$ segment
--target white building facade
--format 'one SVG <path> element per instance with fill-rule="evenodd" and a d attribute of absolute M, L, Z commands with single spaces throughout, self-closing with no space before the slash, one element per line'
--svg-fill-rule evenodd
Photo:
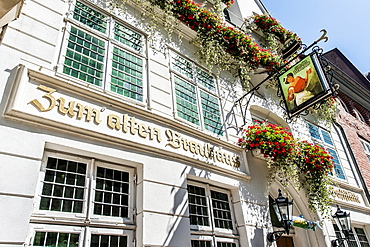
<path fill-rule="evenodd" d="M 232 122 L 228 114 L 235 103 L 244 93 L 233 74 L 224 72 L 219 75 L 209 72 L 197 55 L 198 47 L 191 42 L 196 34 L 188 28 L 180 25 L 182 36 L 175 32 L 170 40 L 164 28 L 158 26 L 153 32 L 141 10 L 133 1 L 126 4 L 125 12 L 118 11 L 105 1 L 66 0 L 26 0 L 17 19 L 2 28 L 0 51 L 1 104 L 0 135 L 3 141 L 0 145 L 1 166 L 0 181 L 0 246 L 226 246 L 271 246 L 265 236 L 274 230 L 270 221 L 269 196 L 275 198 L 280 185 L 277 181 L 269 185 L 267 178 L 268 169 L 264 160 L 258 159 L 236 145 L 240 134 L 241 112 L 236 111 Z M 275 90 L 262 87 L 258 96 L 253 96 L 247 108 L 247 123 L 255 118 L 267 120 L 291 129 L 295 136 L 321 143 L 331 148 L 338 158 L 334 175 L 338 185 L 334 199 L 348 211 L 367 237 L 370 219 L 368 203 L 342 143 L 340 133 L 322 126 L 313 118 L 301 119 L 295 123 L 289 124 L 283 120 L 283 111 L 278 104 Z M 277 246 L 330 246 L 330 241 L 336 237 L 330 218 L 321 229 L 315 231 L 295 228 Z M 240 21 L 249 16 L 266 11 L 259 1 L 236 1 L 230 8 L 231 18 Z M 290 187 L 286 193 L 294 200 L 294 215 L 302 215 L 313 221 L 321 220 L 320 216 L 309 210 L 304 192 Z M 252 76 L 252 82 L 259 83 L 261 76 Z"/>

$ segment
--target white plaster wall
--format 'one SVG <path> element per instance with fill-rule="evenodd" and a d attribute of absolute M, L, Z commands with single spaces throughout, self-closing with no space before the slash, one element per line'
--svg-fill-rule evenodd
<path fill-rule="evenodd" d="M 42 158 L 45 147 L 73 154 L 101 159 L 108 162 L 121 163 L 137 168 L 137 216 L 136 220 L 138 245 L 190 246 L 190 230 L 188 216 L 186 185 L 189 178 L 212 183 L 231 190 L 241 246 L 263 246 L 267 244 L 265 238 L 269 221 L 267 200 L 268 192 L 266 175 L 267 171 L 265 162 L 252 157 L 248 152 L 249 167 L 241 171 L 250 171 L 251 182 L 238 180 L 216 171 L 176 160 L 170 160 L 163 157 L 131 150 L 117 143 L 113 144 L 89 137 L 89 130 L 83 136 L 47 128 L 18 120 L 11 120 L 0 117 L 0 140 L 6 140 L 0 143 L 0 217 L 0 246 L 21 246 L 26 239 L 36 191 Z M 27 0 L 19 20 L 10 23 L 0 47 L 0 94 L 3 95 L 0 102 L 0 109 L 3 114 L 13 75 L 12 70 L 20 63 L 46 74 L 52 75 L 54 66 L 57 65 L 64 25 L 63 19 L 68 9 L 68 1 L 58 0 Z M 173 120 L 173 110 L 172 89 L 168 66 L 168 52 L 148 50 L 149 102 L 151 112 Z M 240 86 L 231 86 L 226 82 L 235 79 L 227 73 L 222 73 L 219 86 L 225 117 L 235 101 L 242 94 Z M 174 41 L 169 46 L 191 59 L 197 60 L 195 53 L 196 47 L 185 39 L 181 44 Z M 243 17 L 249 17 L 253 12 L 262 13 L 253 0 L 239 1 L 239 7 Z M 274 101 L 268 101 L 255 97 L 252 104 L 260 105 L 281 115 L 281 110 Z M 143 26 L 137 24 L 139 14 L 137 10 L 130 9 L 134 14 L 121 16 L 139 29 L 144 30 Z M 307 136 L 301 121 L 291 127 L 295 130 L 300 129 L 298 135 Z M 235 142 L 239 136 L 233 130 L 225 141 Z M 364 222 L 359 213 L 354 219 L 359 222 Z M 140 147 L 143 140 L 137 137 L 136 141 Z M 355 183 L 354 177 L 349 176 L 349 183 Z M 240 112 L 236 111 L 238 119 L 240 121 Z M 108 111 L 115 108 L 108 106 Z M 184 123 L 184 128 L 190 128 Z M 346 164 L 346 174 L 349 168 Z M 88 123 L 81 123 L 88 127 Z M 343 157 L 341 150 L 339 155 Z M 124 139 L 124 134 L 120 133 Z"/>

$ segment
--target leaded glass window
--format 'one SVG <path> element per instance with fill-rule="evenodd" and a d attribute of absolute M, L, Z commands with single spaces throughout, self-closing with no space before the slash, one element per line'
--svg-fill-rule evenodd
<path fill-rule="evenodd" d="M 220 110 L 219 111 L 218 99 L 210 94 L 200 91 L 201 100 L 201 104 L 203 112 L 204 125 L 205 129 L 217 134 L 222 135 L 223 131 L 223 127 L 221 123 Z"/>
<path fill-rule="evenodd" d="M 64 73 L 98 86 L 102 86 L 103 75 L 104 71 L 105 42 L 91 35 L 72 26 L 69 35 L 68 44 L 65 58 L 63 71 Z"/>
<path fill-rule="evenodd" d="M 191 244 L 192 247 L 234 247 L 238 246 L 238 240 L 235 236 L 236 232 L 233 222 L 233 211 L 231 201 L 230 193 L 226 190 L 215 187 L 208 184 L 194 182 L 190 181 L 187 187 L 188 191 L 189 221 L 190 219 L 191 237 L 192 237 Z M 221 234 L 224 237 L 214 237 Z M 206 232 L 209 234 L 204 234 Z"/>
<path fill-rule="evenodd" d="M 143 84 L 144 76 L 144 36 L 131 28 L 121 23 L 111 16 L 106 15 L 95 9 L 81 2 L 77 1 L 73 7 L 73 12 L 72 19 L 68 19 L 67 31 L 66 50 L 62 58 L 63 68 L 63 73 L 78 79 L 97 86 L 126 97 L 142 102 L 144 95 Z M 81 25 L 87 27 L 81 29 Z"/>
<path fill-rule="evenodd" d="M 368 238 L 366 233 L 364 229 L 359 227 L 354 227 L 349 231 L 348 246 L 351 247 L 368 247 L 370 246 Z M 336 235 L 337 238 L 340 239 L 345 237 L 343 233 L 341 232 L 336 224 L 333 224 L 333 225 Z"/>
<path fill-rule="evenodd" d="M 175 83 L 176 101 L 177 109 L 177 113 L 179 117 L 197 125 L 199 125 L 199 117 L 197 97 L 196 93 L 196 89 L 194 85 L 186 83 L 188 82 L 176 76 L 174 77 Z"/>
<path fill-rule="evenodd" d="M 330 153 L 333 158 L 334 166 L 334 172 L 338 178 L 345 179 L 345 176 L 341 165 L 336 151 L 330 148 L 328 148 L 329 153 Z"/>
<path fill-rule="evenodd" d="M 176 113 L 178 117 L 196 125 L 201 126 L 205 129 L 218 135 L 223 135 L 223 129 L 219 99 L 217 93 L 215 80 L 213 76 L 189 60 L 177 54 L 172 54 L 171 59 L 171 68 L 173 73 Z"/>
<path fill-rule="evenodd" d="M 369 247 L 370 245 L 368 239 L 364 230 L 365 229 L 360 228 L 356 228 L 356 227 L 354 228 L 359 242 L 361 247 Z"/>
<path fill-rule="evenodd" d="M 103 33 L 106 33 L 107 25 L 108 18 L 101 13 L 86 5 L 78 1 L 76 1 L 76 2 L 73 14 L 73 18 L 78 21 L 94 29 Z"/>
<path fill-rule="evenodd" d="M 74 213 L 84 213 L 84 203 L 90 208 L 90 203 L 93 208 L 93 214 L 104 216 L 124 218 L 128 218 L 129 214 L 131 190 L 130 185 L 131 181 L 130 176 L 132 176 L 128 171 L 109 168 L 98 165 L 91 166 L 85 163 L 51 156 L 47 158 L 41 196 L 39 209 L 43 210 Z M 94 197 L 91 199 L 87 197 L 89 185 L 93 185 Z M 88 175 L 91 170 L 96 174 L 94 178 L 95 183 L 88 182 Z"/>

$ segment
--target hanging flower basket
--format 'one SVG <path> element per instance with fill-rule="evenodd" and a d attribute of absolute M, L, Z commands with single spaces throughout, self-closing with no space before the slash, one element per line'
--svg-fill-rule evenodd
<path fill-rule="evenodd" d="M 333 168 L 333 157 L 323 148 L 318 145 L 312 144 L 306 141 L 298 141 L 293 138 L 292 133 L 287 131 L 287 129 L 273 124 L 261 122 L 257 122 L 253 125 L 249 125 L 243 132 L 243 136 L 238 140 L 238 145 L 248 150 L 252 150 L 252 155 L 265 158 L 270 169 L 269 174 L 270 181 L 277 177 L 283 186 L 287 186 L 291 183 L 299 188 L 304 188 L 309 202 L 309 207 L 313 210 L 319 210 L 326 214 L 330 208 L 330 197 L 331 191 L 329 186 L 332 182 L 331 176 L 328 175 Z"/>

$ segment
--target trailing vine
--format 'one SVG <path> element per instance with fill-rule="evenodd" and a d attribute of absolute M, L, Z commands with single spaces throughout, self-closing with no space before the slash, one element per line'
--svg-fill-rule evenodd
<path fill-rule="evenodd" d="M 296 34 L 286 29 L 274 18 L 267 15 L 257 15 L 252 17 L 253 21 L 260 30 L 265 33 L 274 35 L 278 40 L 279 42 L 283 44 L 287 42 L 287 41 L 294 40 L 298 42 L 300 44 L 302 44 L 301 38 Z"/>
<path fill-rule="evenodd" d="M 174 20 L 178 20 L 197 33 L 197 37 L 195 41 L 200 47 L 199 54 L 209 68 L 215 66 L 223 70 L 232 70 L 236 71 L 241 80 L 242 84 L 248 84 L 250 71 L 259 67 L 263 67 L 270 70 L 279 66 L 283 62 L 280 55 L 268 49 L 263 48 L 255 42 L 253 38 L 246 32 L 236 27 L 231 26 L 224 21 L 222 15 L 222 9 L 218 7 L 221 2 L 230 7 L 234 2 L 234 0 L 214 0 L 215 4 L 213 8 L 208 8 L 200 3 L 196 3 L 192 0 L 111 0 L 114 5 L 121 5 L 125 2 L 133 2 L 145 10 L 154 22 L 154 26 L 158 24 L 156 19 L 160 19 L 166 30 L 170 33 L 179 28 Z M 275 32 L 275 36 L 280 37 L 279 34 L 283 32 L 285 37 L 295 36 L 275 22 L 270 26 L 275 26 L 279 32 Z M 161 18 L 158 18 L 160 14 L 155 9 L 156 6 L 163 11 Z M 269 32 L 276 29 L 270 28 L 262 31 Z M 217 51 L 214 53 L 208 53 L 211 51 Z"/>

